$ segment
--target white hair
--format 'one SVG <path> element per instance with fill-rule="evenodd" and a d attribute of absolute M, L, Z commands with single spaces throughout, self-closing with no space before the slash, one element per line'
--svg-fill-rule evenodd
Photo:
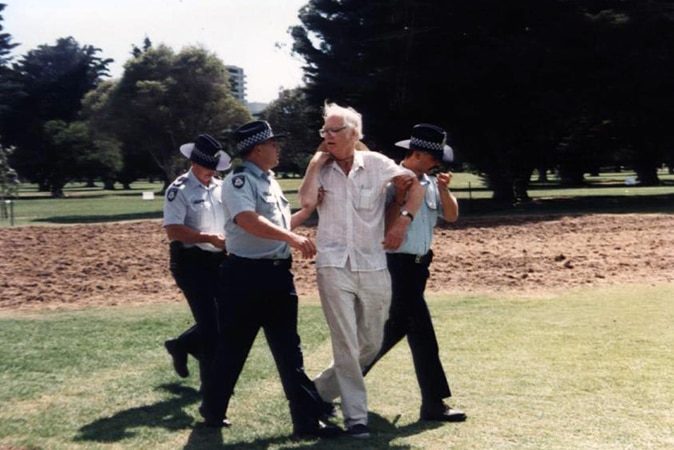
<path fill-rule="evenodd" d="M 356 131 L 358 141 L 364 137 L 362 129 L 362 115 L 354 109 L 350 107 L 344 107 L 334 103 L 326 103 L 324 104 L 323 115 L 324 120 L 330 117 L 339 117 L 343 118 L 345 124 L 352 128 Z"/>

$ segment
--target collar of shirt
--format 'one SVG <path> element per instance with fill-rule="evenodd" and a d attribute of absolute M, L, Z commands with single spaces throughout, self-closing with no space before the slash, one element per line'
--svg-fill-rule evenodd
<path fill-rule="evenodd" d="M 417 177 L 420 184 L 423 186 L 429 185 L 431 183 L 431 179 L 428 174 L 424 173 L 421 174 L 421 175 Z M 401 161 L 399 165 L 403 168 L 409 172 L 414 176 L 416 176 L 413 171 L 405 166 L 404 165 L 402 161 Z"/>
<path fill-rule="evenodd" d="M 199 187 L 207 190 L 211 190 L 217 187 L 217 183 L 215 181 L 215 177 L 212 177 L 210 181 L 208 186 L 206 186 L 198 180 L 194 174 L 191 169 L 188 172 L 187 176 L 189 180 Z"/>
<path fill-rule="evenodd" d="M 355 150 L 354 153 L 352 166 L 350 172 L 354 172 L 358 169 L 365 167 L 365 163 L 363 155 L 362 156 L 363 151 Z M 341 170 L 336 160 L 332 160 L 332 170 Z"/>
<path fill-rule="evenodd" d="M 275 174 L 272 170 L 265 172 L 257 165 L 249 161 L 245 161 L 241 164 L 258 178 L 262 178 L 268 180 L 273 179 Z"/>
<path fill-rule="evenodd" d="M 365 167 L 365 163 L 363 155 L 364 154 L 360 151 L 356 150 L 354 153 L 354 159 L 352 169 L 356 169 Z"/>

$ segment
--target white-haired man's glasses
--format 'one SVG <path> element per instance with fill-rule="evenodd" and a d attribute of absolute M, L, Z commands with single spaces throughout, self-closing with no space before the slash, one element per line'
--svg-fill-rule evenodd
<path fill-rule="evenodd" d="M 319 132 L 320 137 L 324 137 L 329 134 L 330 136 L 334 136 L 340 132 L 348 128 L 348 125 L 345 125 L 345 126 L 337 128 L 325 128 L 318 130 Z"/>

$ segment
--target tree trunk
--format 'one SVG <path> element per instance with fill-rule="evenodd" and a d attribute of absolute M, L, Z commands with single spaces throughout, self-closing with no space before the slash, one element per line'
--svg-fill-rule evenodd
<path fill-rule="evenodd" d="M 512 205 L 514 203 L 515 199 L 513 188 L 513 180 L 508 177 L 497 175 L 488 175 L 488 187 L 493 191 L 492 200 L 500 204 Z"/>
<path fill-rule="evenodd" d="M 649 167 L 634 167 L 641 186 L 656 186 L 660 184 L 660 181 L 658 177 L 657 169 L 654 165 Z"/>

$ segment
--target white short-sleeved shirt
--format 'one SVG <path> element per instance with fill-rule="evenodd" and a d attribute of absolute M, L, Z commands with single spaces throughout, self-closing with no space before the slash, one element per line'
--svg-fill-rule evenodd
<path fill-rule="evenodd" d="M 201 232 L 224 234 L 224 214 L 221 194 L 222 180 L 213 177 L 208 186 L 203 185 L 190 170 L 176 179 L 166 191 L 164 199 L 164 212 L 163 225 L 184 225 Z M 221 250 L 209 243 L 200 243 L 196 244 L 183 244 L 187 248 L 196 246 L 206 251 L 221 252 Z"/>
<path fill-rule="evenodd" d="M 356 151 L 352 168 L 347 176 L 335 162 L 328 163 L 322 167 L 318 176 L 318 184 L 324 191 L 323 199 L 318 206 L 319 220 L 316 242 L 318 251 L 316 261 L 317 268 L 326 267 L 345 267 L 348 259 L 353 271 L 372 271 L 386 269 L 386 257 L 383 249 L 386 195 L 386 186 L 395 177 L 401 175 L 414 176 L 413 172 L 398 165 L 391 159 L 377 152 L 363 151 Z"/>

